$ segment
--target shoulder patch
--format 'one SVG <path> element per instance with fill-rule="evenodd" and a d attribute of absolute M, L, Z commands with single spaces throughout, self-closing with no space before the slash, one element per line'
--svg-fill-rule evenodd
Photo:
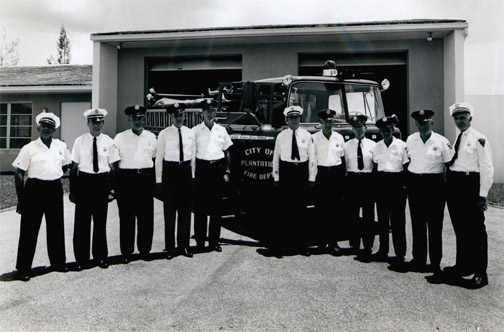
<path fill-rule="evenodd" d="M 480 146 L 485 147 L 486 140 L 484 138 L 480 138 L 479 140 L 478 138 L 478 142 L 482 145 Z"/>

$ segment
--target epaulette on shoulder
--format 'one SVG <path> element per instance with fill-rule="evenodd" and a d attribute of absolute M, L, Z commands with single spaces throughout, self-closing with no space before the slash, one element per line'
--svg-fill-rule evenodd
<path fill-rule="evenodd" d="M 480 146 L 485 147 L 486 142 L 485 138 L 482 138 L 478 139 L 478 142 L 482 145 Z"/>

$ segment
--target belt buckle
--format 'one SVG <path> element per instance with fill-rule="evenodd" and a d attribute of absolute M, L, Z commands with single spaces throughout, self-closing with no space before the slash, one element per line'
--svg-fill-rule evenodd
<path fill-rule="evenodd" d="M 141 169 L 136 169 L 136 174 L 141 174 Z"/>
<path fill-rule="evenodd" d="M 179 166 L 183 164 L 185 162 L 183 161 L 178 161 L 178 164 Z"/>

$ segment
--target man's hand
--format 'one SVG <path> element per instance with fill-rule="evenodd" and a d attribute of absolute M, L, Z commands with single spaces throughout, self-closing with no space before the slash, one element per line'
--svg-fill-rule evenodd
<path fill-rule="evenodd" d="M 156 183 L 155 187 L 154 196 L 157 199 L 163 201 L 163 188 L 162 183 Z"/>
<path fill-rule="evenodd" d="M 71 192 L 70 191 L 69 198 L 70 202 L 76 204 L 77 200 L 77 197 L 75 193 Z"/>
<path fill-rule="evenodd" d="M 16 211 L 18 214 L 22 214 L 23 207 L 23 203 L 22 200 L 18 200 L 17 207 L 16 206 Z"/>
<path fill-rule="evenodd" d="M 230 179 L 228 172 L 227 174 L 226 172 L 223 176 L 224 182 L 229 183 Z"/>
<path fill-rule="evenodd" d="M 115 198 L 115 194 L 114 190 L 110 190 L 109 194 L 108 195 L 108 202 L 112 202 Z"/>
<path fill-rule="evenodd" d="M 487 202 L 486 197 L 482 197 L 480 196 L 478 200 L 478 208 L 479 210 L 484 212 L 485 211 L 488 209 L 488 205 Z"/>

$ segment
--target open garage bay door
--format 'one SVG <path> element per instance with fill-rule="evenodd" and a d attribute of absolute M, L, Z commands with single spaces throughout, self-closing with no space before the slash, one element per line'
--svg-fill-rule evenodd
<path fill-rule="evenodd" d="M 322 73 L 323 65 L 326 60 L 331 60 L 335 61 L 339 69 L 352 69 L 360 72 L 360 78 L 375 81 L 379 83 L 386 78 L 391 82 L 390 88 L 382 94 L 382 97 L 386 115 L 396 114 L 399 118 L 399 126 L 404 140 L 409 133 L 408 122 L 409 122 L 407 72 L 407 52 L 383 52 L 381 53 L 338 53 L 316 54 L 299 54 L 299 75 L 313 75 L 317 76 Z"/>
<path fill-rule="evenodd" d="M 218 88 L 219 82 L 226 81 L 241 81 L 242 77 L 242 59 L 241 55 L 229 55 L 231 56 L 197 57 L 153 58 L 147 58 L 148 74 L 146 91 L 153 86 L 158 93 L 183 94 L 197 94 L 206 93 L 210 87 L 213 91 Z"/>

